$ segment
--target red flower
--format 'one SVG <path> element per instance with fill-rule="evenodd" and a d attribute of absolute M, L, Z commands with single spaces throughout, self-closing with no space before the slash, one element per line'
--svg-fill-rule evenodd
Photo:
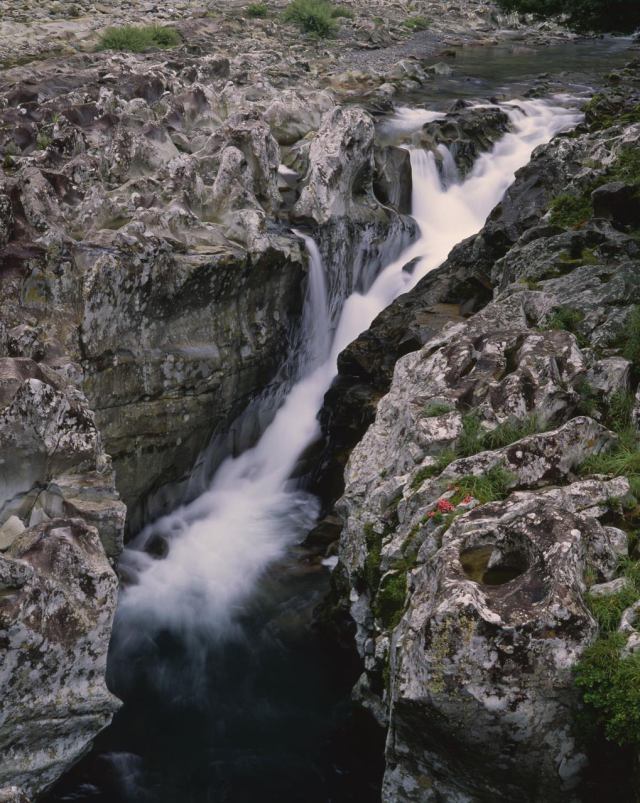
<path fill-rule="evenodd" d="M 466 495 L 462 500 L 460 504 L 468 504 L 472 501 L 474 497 L 470 495 Z"/>
<path fill-rule="evenodd" d="M 453 504 L 449 501 L 445 499 L 440 499 L 437 503 L 437 508 L 438 512 L 443 513 L 447 513 L 451 512 L 455 509 Z"/>

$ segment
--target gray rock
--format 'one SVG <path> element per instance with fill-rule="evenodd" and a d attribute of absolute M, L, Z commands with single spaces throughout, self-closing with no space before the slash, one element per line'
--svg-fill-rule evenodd
<path fill-rule="evenodd" d="M 96 733 L 108 724 L 119 703 L 107 689 L 104 678 L 111 625 L 117 598 L 117 579 L 106 557 L 97 531 L 79 519 L 55 519 L 24 531 L 0 557 L 0 630 L 3 647 L 0 675 L 3 703 L 0 715 L 0 749 L 3 758 L 0 768 L 0 784 L 21 786 L 28 794 L 36 794 L 50 784 L 83 753 Z"/>

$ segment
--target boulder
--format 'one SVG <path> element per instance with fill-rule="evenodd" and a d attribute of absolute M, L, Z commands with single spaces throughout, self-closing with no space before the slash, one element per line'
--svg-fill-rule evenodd
<path fill-rule="evenodd" d="M 94 736 L 109 723 L 120 702 L 106 688 L 105 676 L 108 645 L 117 599 L 118 582 L 106 556 L 97 531 L 80 519 L 53 519 L 22 532 L 0 556 L 0 686 L 3 702 L 0 718 L 0 785 L 21 786 L 29 795 L 36 795 L 58 778 L 61 773 L 84 753 Z"/>

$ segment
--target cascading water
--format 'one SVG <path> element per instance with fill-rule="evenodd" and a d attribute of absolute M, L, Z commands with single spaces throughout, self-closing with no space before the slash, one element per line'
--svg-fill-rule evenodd
<path fill-rule="evenodd" d="M 268 567 L 278 561 L 313 527 L 319 503 L 291 478 L 301 454 L 318 436 L 317 412 L 335 375 L 337 355 L 399 294 L 408 290 L 430 270 L 441 264 L 456 243 L 477 231 L 535 147 L 579 121 L 576 111 L 541 101 L 526 101 L 505 107 L 514 128 L 480 159 L 466 179 L 460 182 L 449 152 L 441 150 L 438 161 L 433 154 L 412 150 L 413 214 L 421 230 L 419 238 L 371 281 L 367 291 L 351 293 L 339 310 L 338 298 L 329 298 L 320 257 L 313 241 L 302 235 L 311 259 L 302 335 L 289 362 L 298 378 L 256 446 L 222 464 L 205 494 L 145 529 L 125 553 L 122 566 L 136 580 L 123 591 L 115 628 L 111 670 L 127 707 L 134 709 L 116 737 L 117 753 L 104 752 L 91 775 L 115 773 L 118 801 L 159 803 L 256 800 L 286 802 L 366 801 L 380 799 L 374 783 L 367 793 L 372 751 L 367 752 L 365 769 L 354 793 L 343 795 L 334 756 L 322 758 L 337 697 L 327 689 L 325 657 L 316 639 L 300 648 L 287 639 L 286 627 L 305 629 L 305 608 L 310 606 L 309 578 L 300 594 L 295 573 L 290 570 L 286 594 L 276 590 L 280 570 L 269 576 Z M 400 136 L 441 115 L 435 112 L 404 110 L 386 125 Z M 153 537 L 165 537 L 170 547 L 165 559 L 155 560 L 141 548 Z M 106 792 L 99 803 L 115 799 Z M 56 800 L 97 798 L 70 796 Z M 413 261 L 413 272 L 402 269 Z"/>
<path fill-rule="evenodd" d="M 238 457 L 229 459 L 219 468 L 209 490 L 192 503 L 177 510 L 145 529 L 123 559 L 139 580 L 123 592 L 117 623 L 118 642 L 168 628 L 184 635 L 205 630 L 220 637 L 232 627 L 242 602 L 251 592 L 264 567 L 283 554 L 287 546 L 298 541 L 313 524 L 318 509 L 314 498 L 299 490 L 289 479 L 301 452 L 319 435 L 316 416 L 335 373 L 337 356 L 395 297 L 411 288 L 425 273 L 443 263 L 453 245 L 477 231 L 512 181 L 516 170 L 527 162 L 534 148 L 578 122 L 577 112 L 540 101 L 524 101 L 505 107 L 514 129 L 501 139 L 490 153 L 482 155 L 464 183 L 454 183 L 455 167 L 447 153 L 443 181 L 433 154 L 420 150 L 412 150 L 413 187 L 413 215 L 420 226 L 420 238 L 380 273 L 366 293 L 354 293 L 345 301 L 330 348 L 329 302 L 320 257 L 312 239 L 304 237 L 310 256 L 309 292 L 306 304 L 301 377 L 256 446 Z M 139 549 L 151 536 L 159 534 L 170 540 L 170 552 L 164 560 L 155 560 Z M 423 122 L 434 117 L 436 113 L 422 112 L 414 116 L 402 111 L 396 123 L 401 130 L 408 130 L 408 120 Z M 415 258 L 417 262 L 410 275 L 402 267 Z"/>

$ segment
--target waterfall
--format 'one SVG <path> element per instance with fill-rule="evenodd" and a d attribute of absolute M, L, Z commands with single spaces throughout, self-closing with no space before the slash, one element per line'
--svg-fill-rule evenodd
<path fill-rule="evenodd" d="M 442 152 L 446 169 L 442 179 L 433 154 L 414 149 L 411 154 L 413 174 L 413 214 L 421 231 L 418 240 L 381 272 L 364 293 L 355 292 L 344 302 L 333 336 L 324 274 L 318 250 L 311 239 L 303 236 L 310 258 L 309 288 L 304 311 L 305 333 L 299 378 L 258 443 L 239 457 L 227 459 L 219 468 L 207 491 L 193 502 L 178 509 L 146 528 L 126 552 L 122 562 L 139 580 L 123 592 L 117 618 L 116 639 L 121 640 L 152 638 L 155 632 L 169 629 L 184 638 L 223 638 L 236 630 L 239 613 L 267 565 L 282 556 L 289 546 L 301 540 L 314 523 L 319 507 L 314 497 L 300 490 L 290 478 L 300 454 L 319 436 L 316 414 L 336 373 L 336 357 L 395 297 L 411 288 L 424 275 L 444 261 L 454 244 L 478 231 L 511 182 L 517 169 L 528 162 L 534 148 L 577 123 L 580 117 L 575 111 L 536 100 L 504 105 L 514 128 L 503 137 L 489 153 L 484 154 L 464 181 L 457 180 L 450 157 Z M 407 131 L 441 115 L 425 111 L 412 115 L 405 111 L 387 125 Z M 156 561 L 141 549 L 149 538 L 161 535 L 171 543 L 167 558 Z M 410 274 L 402 268 L 416 258 L 416 266 Z"/>

